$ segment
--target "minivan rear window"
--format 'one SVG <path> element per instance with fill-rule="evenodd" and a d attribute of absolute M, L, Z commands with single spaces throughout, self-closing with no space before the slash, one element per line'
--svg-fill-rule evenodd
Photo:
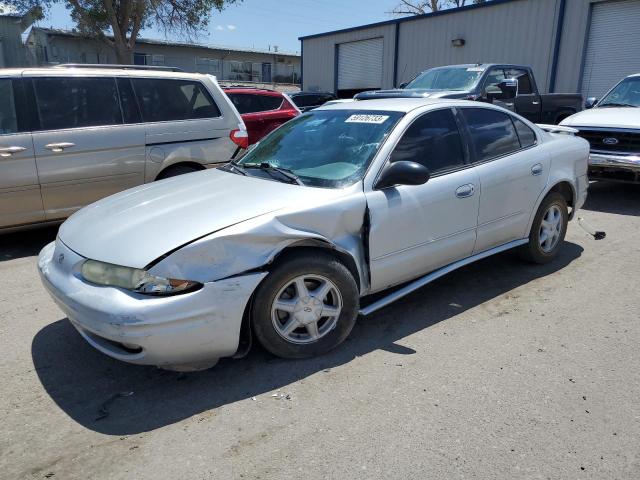
<path fill-rule="evenodd" d="M 39 77 L 33 79 L 38 112 L 40 119 L 41 129 L 50 130 L 122 124 L 122 117 L 114 78 L 78 77 Z"/>
<path fill-rule="evenodd" d="M 221 116 L 221 112 L 208 92 L 200 82 L 187 80 L 177 80 L 142 78 L 131 79 L 144 122 L 153 122 L 198 119 L 215 118 Z"/>

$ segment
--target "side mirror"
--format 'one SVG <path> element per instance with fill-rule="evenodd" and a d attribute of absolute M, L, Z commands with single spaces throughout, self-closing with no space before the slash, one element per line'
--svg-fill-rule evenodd
<path fill-rule="evenodd" d="M 510 100 L 516 98 L 517 95 L 518 85 L 517 79 L 513 78 L 509 78 L 504 80 L 498 84 L 498 88 L 500 88 L 501 92 L 496 98 L 502 100 Z"/>
<path fill-rule="evenodd" d="M 375 186 L 376 189 L 383 189 L 399 185 L 420 185 L 426 183 L 430 178 L 430 172 L 426 167 L 416 162 L 408 161 L 397 161 L 386 166 L 382 172 Z"/>
<path fill-rule="evenodd" d="M 585 109 L 590 109 L 594 107 L 597 104 L 598 100 L 596 97 L 590 97 L 586 99 L 584 106 Z"/>
<path fill-rule="evenodd" d="M 399 89 L 404 89 L 408 84 L 408 82 L 404 82 L 399 85 Z"/>

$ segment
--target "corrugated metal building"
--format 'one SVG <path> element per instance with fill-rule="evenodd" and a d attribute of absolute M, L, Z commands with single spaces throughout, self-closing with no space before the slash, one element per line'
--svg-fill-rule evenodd
<path fill-rule="evenodd" d="M 9 13 L 0 15 L 0 68 L 16 67 L 23 66 L 28 63 L 28 53 L 22 41 L 22 33 L 31 25 L 34 20 L 33 10 L 31 10 L 24 15 Z"/>
<path fill-rule="evenodd" d="M 227 80 L 235 82 L 250 82 L 263 84 L 274 83 L 299 84 L 301 69 L 300 56 L 294 53 L 269 51 L 166 41 L 140 38 L 135 43 L 134 64 L 178 67 L 187 72 L 209 73 L 217 76 L 219 80 Z M 72 31 L 34 27 L 30 32 L 26 43 L 37 65 L 50 65 L 62 63 L 117 63 L 115 54 L 111 48 L 100 41 L 84 37 Z"/>
<path fill-rule="evenodd" d="M 533 69 L 542 92 L 581 92 L 585 96 L 600 96 L 624 76 L 640 71 L 640 0 L 493 0 L 485 3 L 331 32 L 302 37 L 303 89 L 335 91 L 344 96 L 366 89 L 395 87 L 411 79 L 420 72 L 430 67 L 467 63 L 513 63 L 530 65 Z"/>

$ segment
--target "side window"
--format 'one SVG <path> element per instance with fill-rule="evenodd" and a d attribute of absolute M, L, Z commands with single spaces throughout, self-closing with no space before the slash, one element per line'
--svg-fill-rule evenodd
<path fill-rule="evenodd" d="M 133 87 L 141 110 L 143 121 L 148 122 L 200 119 L 221 117 L 220 111 L 208 92 L 200 82 L 187 80 L 173 80 L 142 78 L 132 79 Z"/>
<path fill-rule="evenodd" d="M 0 135 L 10 134 L 18 132 L 18 124 L 16 114 L 15 98 L 12 81 L 9 79 L 0 79 Z"/>
<path fill-rule="evenodd" d="M 421 164 L 428 168 L 432 175 L 465 164 L 461 135 L 451 109 L 445 109 L 428 113 L 415 120 L 400 140 L 391 156 L 391 162 L 404 161 L 413 161 Z"/>
<path fill-rule="evenodd" d="M 120 99 L 124 121 L 125 124 L 140 123 L 141 119 L 140 114 L 133 89 L 129 78 L 118 78 L 117 83 Z"/>
<path fill-rule="evenodd" d="M 526 70 L 516 69 L 512 69 L 507 71 L 507 76 L 510 78 L 516 78 L 518 82 L 518 94 L 522 95 L 527 94 L 532 94 L 533 92 L 532 83 L 529 75 Z"/>
<path fill-rule="evenodd" d="M 283 101 L 283 97 L 275 96 L 262 95 L 259 97 L 262 105 L 262 110 L 265 111 L 275 110 L 279 109 L 282 105 Z"/>
<path fill-rule="evenodd" d="M 229 93 L 228 96 L 240 114 L 246 114 L 259 112 L 263 110 L 262 103 L 259 96 L 251 94 L 235 93 Z"/>
<path fill-rule="evenodd" d="M 485 108 L 463 108 L 461 111 L 465 119 L 468 126 L 472 144 L 474 146 L 478 161 L 484 161 L 516 151 L 521 148 L 516 131 L 509 115 L 496 110 Z"/>
<path fill-rule="evenodd" d="M 492 69 L 488 74 L 485 80 L 484 87 L 484 91 L 489 94 L 492 93 L 497 94 L 501 93 L 501 89 L 497 85 L 506 79 L 505 75 L 504 70 L 500 69 Z"/>
<path fill-rule="evenodd" d="M 512 117 L 513 122 L 515 126 L 520 142 L 522 148 L 526 148 L 531 146 L 536 143 L 536 137 L 534 131 L 528 126 L 523 122 L 517 118 Z"/>
<path fill-rule="evenodd" d="M 122 116 L 114 78 L 86 77 L 57 77 L 41 78 L 33 78 L 38 113 L 42 130 L 52 130 L 96 126 L 101 126 L 122 124 Z"/>

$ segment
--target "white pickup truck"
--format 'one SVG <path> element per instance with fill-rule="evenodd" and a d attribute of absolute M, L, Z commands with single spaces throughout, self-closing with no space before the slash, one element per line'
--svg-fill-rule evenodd
<path fill-rule="evenodd" d="M 590 180 L 602 180 L 623 182 L 640 183 L 640 73 L 625 78 L 616 85 L 600 100 L 593 98 L 587 99 L 585 106 L 586 110 L 566 118 L 561 124 L 579 130 L 578 135 L 590 141 L 589 176 Z"/>

